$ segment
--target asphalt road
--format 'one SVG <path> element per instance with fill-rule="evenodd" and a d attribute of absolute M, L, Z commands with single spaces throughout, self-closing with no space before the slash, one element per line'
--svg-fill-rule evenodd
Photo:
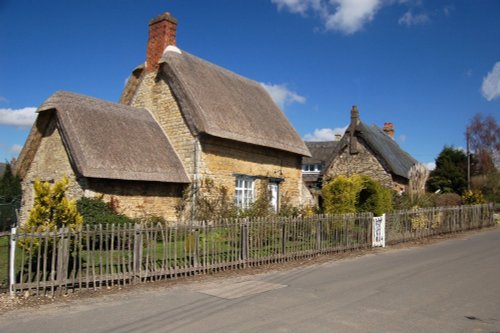
<path fill-rule="evenodd" d="M 111 296 L 45 306 L 40 309 L 24 309 L 0 315 L 0 332 L 74 333 L 87 332 L 292 332 L 500 332 L 500 228 L 420 247 L 379 251 L 374 254 L 312 266 L 256 275 L 227 278 L 210 278 L 204 281 L 167 288 L 140 289 Z"/>

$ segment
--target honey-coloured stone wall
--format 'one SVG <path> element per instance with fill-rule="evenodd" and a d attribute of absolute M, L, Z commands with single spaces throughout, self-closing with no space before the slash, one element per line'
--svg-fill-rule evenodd
<path fill-rule="evenodd" d="M 189 177 L 192 180 L 194 169 L 195 148 L 197 141 L 186 124 L 180 109 L 170 88 L 167 84 L 161 72 L 151 72 L 145 74 L 131 102 L 131 106 L 148 109 L 166 134 L 172 145 L 179 156 Z"/>
<path fill-rule="evenodd" d="M 399 192 L 404 190 L 406 185 L 402 179 L 393 178 L 392 174 L 388 171 L 388 167 L 384 165 L 384 163 L 378 159 L 373 151 L 362 138 L 358 138 L 357 150 L 357 154 L 351 154 L 348 146 L 337 156 L 325 172 L 325 180 L 332 179 L 340 175 L 349 176 L 356 174 L 366 175 L 379 182 L 385 187 L 393 189 Z"/>
<path fill-rule="evenodd" d="M 297 155 L 269 148 L 237 142 L 220 138 L 204 136 L 200 140 L 202 148 L 200 174 L 201 179 L 208 178 L 213 179 L 216 184 L 224 186 L 229 190 L 229 194 L 234 197 L 236 179 L 236 175 L 243 175 L 255 177 L 258 179 L 279 179 L 283 181 L 279 184 L 280 201 L 286 196 L 290 200 L 290 204 L 297 206 L 301 205 L 302 190 L 301 169 L 301 157 Z M 256 185 L 256 189 L 260 188 Z"/>

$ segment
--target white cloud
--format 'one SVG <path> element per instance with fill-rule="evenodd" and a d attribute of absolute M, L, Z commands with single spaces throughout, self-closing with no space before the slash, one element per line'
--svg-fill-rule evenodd
<path fill-rule="evenodd" d="M 423 164 L 427 167 L 427 169 L 430 171 L 434 170 L 436 167 L 436 166 L 435 162 L 428 162 Z"/>
<path fill-rule="evenodd" d="M 444 6 L 443 10 L 443 14 L 446 16 L 450 16 L 452 11 L 455 9 L 454 5 L 446 5 L 448 6 Z"/>
<path fill-rule="evenodd" d="M 279 11 L 285 9 L 293 13 L 305 14 L 309 9 L 320 10 L 322 4 L 322 0 L 270 0 L 273 4 L 277 5 Z"/>
<path fill-rule="evenodd" d="M 13 155 L 18 156 L 21 151 L 23 147 L 23 146 L 16 144 L 12 145 L 9 150 Z"/>
<path fill-rule="evenodd" d="M 402 134 L 398 136 L 398 141 L 402 143 L 406 142 L 407 136 L 403 134 Z"/>
<path fill-rule="evenodd" d="M 362 29 L 365 24 L 373 20 L 376 13 L 380 8 L 382 4 L 380 0 L 331 0 L 330 3 L 334 5 L 335 9 L 333 13 L 330 11 L 327 15 L 325 21 L 325 26 L 327 30 L 333 30 L 340 31 L 346 34 L 352 34 Z"/>
<path fill-rule="evenodd" d="M 402 25 L 411 26 L 416 25 L 420 25 L 428 23 L 430 20 L 429 16 L 425 13 L 419 14 L 414 15 L 411 11 L 407 11 L 403 16 L 399 18 L 398 23 Z"/>
<path fill-rule="evenodd" d="M 20 127 L 30 127 L 34 122 L 36 118 L 36 113 L 35 115 L 36 107 L 26 107 L 20 109 L 0 108 L 0 125 L 6 125 Z"/>
<path fill-rule="evenodd" d="M 312 132 L 314 133 L 309 133 L 304 136 L 304 141 L 332 141 L 336 140 L 335 136 L 336 134 L 343 135 L 346 129 L 347 129 L 347 125 L 346 127 L 340 128 L 326 128 L 316 129 Z"/>
<path fill-rule="evenodd" d="M 271 97 L 278 106 L 283 109 L 285 105 L 289 105 L 294 103 L 298 103 L 302 104 L 306 102 L 306 98 L 287 88 L 286 84 L 281 84 L 261 83 L 262 87 L 269 93 Z"/>
<path fill-rule="evenodd" d="M 422 5 L 421 0 L 271 0 L 271 3 L 275 4 L 279 10 L 286 10 L 292 13 L 305 16 L 309 13 L 320 18 L 324 26 L 324 29 L 328 31 L 338 31 L 347 35 L 353 34 L 363 29 L 365 25 L 373 20 L 380 9 L 387 6 L 400 5 L 411 7 L 417 7 Z M 430 16 L 426 13 L 414 14 L 409 10 L 398 20 L 399 24 L 409 26 L 430 23 Z M 453 6 L 448 6 L 443 8 L 443 15 L 448 16 L 453 8 Z"/>
<path fill-rule="evenodd" d="M 500 96 L 500 62 L 496 62 L 492 70 L 488 73 L 486 77 L 484 77 L 481 89 L 483 97 L 487 100 L 490 101 Z"/>
<path fill-rule="evenodd" d="M 309 11 L 321 18 L 326 30 L 339 31 L 346 34 L 352 34 L 362 29 L 363 25 L 372 20 L 377 12 L 382 6 L 384 0 L 293 0 L 271 0 L 271 2 L 277 6 L 279 11 L 285 9 L 293 13 L 304 15 Z"/>
<path fill-rule="evenodd" d="M 0 103 L 7 103 L 8 101 L 8 99 L 2 96 L 0 96 Z"/>

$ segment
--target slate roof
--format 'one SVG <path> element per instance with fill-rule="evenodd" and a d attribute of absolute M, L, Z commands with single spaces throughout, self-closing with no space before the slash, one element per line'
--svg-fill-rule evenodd
<path fill-rule="evenodd" d="M 179 104 L 190 129 L 195 134 L 204 133 L 217 137 L 283 150 L 305 156 L 310 156 L 309 151 L 300 137 L 283 113 L 276 105 L 262 86 L 257 82 L 243 77 L 192 55 L 183 51 L 179 52 L 171 51 L 167 48 L 160 62 L 168 83 Z"/>
<path fill-rule="evenodd" d="M 310 157 L 302 157 L 302 164 L 320 164 L 323 166 L 322 170 L 318 173 L 302 173 L 302 178 L 306 183 L 317 182 L 322 176 L 327 167 L 330 160 L 333 155 L 336 148 L 339 144 L 339 141 L 326 141 L 314 142 L 305 142 L 306 145 L 310 152 L 312 156 Z"/>
<path fill-rule="evenodd" d="M 330 160 L 337 146 L 341 142 L 337 141 L 322 141 L 316 142 L 310 141 L 305 143 L 311 154 L 311 157 L 303 157 L 303 164 L 324 164 Z"/>
<path fill-rule="evenodd" d="M 188 183 L 189 179 L 180 160 L 165 134 L 150 113 L 146 110 L 109 102 L 94 98 L 60 90 L 47 99 L 37 110 L 41 115 L 49 111 L 55 111 L 61 136 L 73 165 L 79 175 L 86 177 L 129 180 Z M 21 163 L 26 169 L 31 161 L 24 161 L 33 157 L 33 145 L 39 144 L 40 139 L 36 139 L 36 134 L 31 134 L 20 157 Z M 38 129 L 39 133 L 44 129 Z M 41 125 L 37 123 L 34 127 Z"/>

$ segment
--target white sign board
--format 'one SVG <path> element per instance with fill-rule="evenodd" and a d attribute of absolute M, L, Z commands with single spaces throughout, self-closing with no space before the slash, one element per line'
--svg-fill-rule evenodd
<path fill-rule="evenodd" d="M 373 218 L 372 229 L 372 247 L 385 247 L 385 214 L 381 216 Z"/>

